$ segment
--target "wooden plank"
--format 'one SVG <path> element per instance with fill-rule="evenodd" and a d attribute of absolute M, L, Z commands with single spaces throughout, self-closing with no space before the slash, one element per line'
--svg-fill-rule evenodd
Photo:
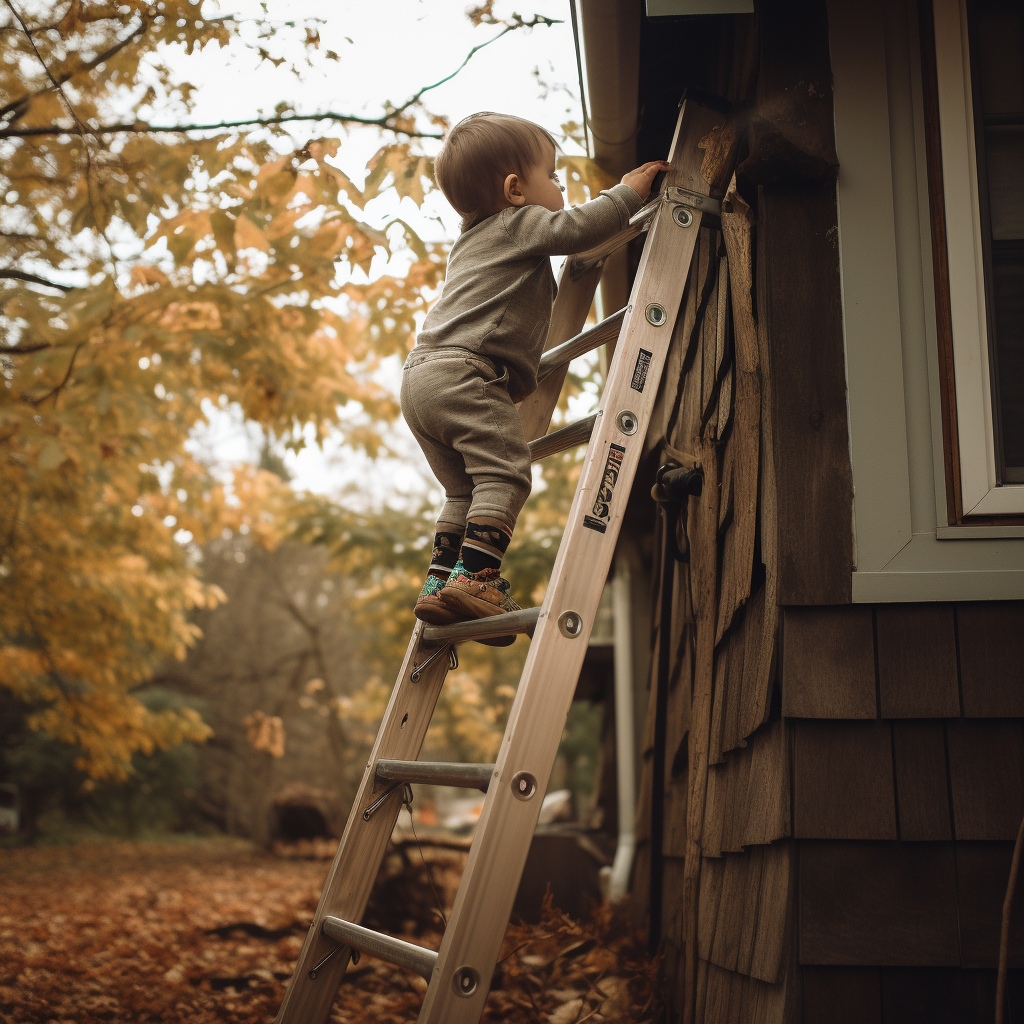
<path fill-rule="evenodd" d="M 799 916 L 799 957 L 802 964 L 881 966 L 960 966 L 954 847 L 952 843 L 905 843 L 826 842 L 805 840 L 800 842 L 798 896 Z"/>
<path fill-rule="evenodd" d="M 792 723 L 795 738 L 793 803 L 794 835 L 798 838 L 895 840 L 897 836 L 890 725 L 883 721 L 865 722 L 798 720 Z"/>
<path fill-rule="evenodd" d="M 749 809 L 749 798 L 752 758 L 747 751 L 739 751 L 729 755 L 729 771 L 727 779 L 727 794 L 722 811 L 724 817 L 722 839 L 722 851 L 740 852 L 743 848 L 742 837 Z"/>
<path fill-rule="evenodd" d="M 975 970 L 970 971 L 935 968 L 903 968 L 883 971 L 881 983 L 882 1024 L 989 1024 L 995 1017 L 995 972 Z"/>
<path fill-rule="evenodd" d="M 800 608 L 784 608 L 782 655 L 782 709 L 785 716 L 816 718 L 863 719 L 877 717 L 872 609 L 868 606 Z"/>
<path fill-rule="evenodd" d="M 730 639 L 719 646 L 714 653 L 714 670 L 712 707 L 708 749 L 708 765 L 723 763 L 724 759 L 723 753 L 726 747 L 724 719 L 728 697 L 730 660 L 734 660 Z"/>
<path fill-rule="evenodd" d="M 768 719 L 776 678 L 776 651 L 778 608 L 775 604 L 770 580 L 754 592 L 747 602 L 744 612 L 744 642 L 743 678 L 741 684 L 742 704 L 739 732 L 740 739 L 745 740 Z"/>
<path fill-rule="evenodd" d="M 712 682 L 716 601 L 718 497 L 717 460 L 713 441 L 705 441 L 698 450 L 705 476 L 702 496 L 690 500 L 688 527 L 691 573 L 691 592 L 696 620 L 694 674 L 689 751 L 689 773 L 687 875 L 686 903 L 690 908 L 691 918 L 687 932 L 687 960 L 684 984 L 688 993 L 694 993 L 696 984 L 696 903 L 698 898 L 704 804 L 707 781 L 708 749 L 711 714 Z M 685 1008 L 684 1024 L 692 1024 L 695 1007 L 691 1000 Z"/>
<path fill-rule="evenodd" d="M 715 938 L 727 859 L 722 857 L 706 858 L 702 866 L 698 911 L 698 930 L 697 939 L 699 956 L 705 960 L 709 959 Z"/>
<path fill-rule="evenodd" d="M 979 602 L 957 604 L 957 619 L 964 715 L 968 717 L 1024 717 L 1024 602 Z"/>
<path fill-rule="evenodd" d="M 772 843 L 791 834 L 789 725 L 780 719 L 754 735 L 744 753 L 751 758 L 750 784 L 746 803 L 748 814 L 741 841 L 743 845 Z"/>
<path fill-rule="evenodd" d="M 998 963 L 1002 910 L 1013 851 L 1013 843 L 958 843 L 956 844 L 962 966 L 966 968 L 996 968 Z M 1010 939 L 1008 947 L 1008 968 L 1024 967 L 1024 916 L 1017 905 L 1011 919 Z"/>
<path fill-rule="evenodd" d="M 781 604 L 845 604 L 852 600 L 852 473 L 850 464 L 838 260 L 833 238 L 837 229 L 836 189 L 832 182 L 797 186 L 763 186 L 759 203 L 758 233 L 764 236 L 767 290 L 759 301 L 768 336 L 772 378 L 787 385 L 775 393 L 773 409 L 779 557 L 779 599 Z"/>
<path fill-rule="evenodd" d="M 721 763 L 709 767 L 706 792 L 705 827 L 701 846 L 703 854 L 707 857 L 721 857 L 723 846 L 723 833 L 725 817 L 724 806 L 729 797 L 728 778 L 732 765 L 731 759 L 727 759 Z"/>
<path fill-rule="evenodd" d="M 769 112 L 760 143 L 755 136 L 747 173 L 760 180 L 757 233 L 763 252 L 764 288 L 758 288 L 758 318 L 767 333 L 771 377 L 776 382 L 772 402 L 777 502 L 779 600 L 781 604 L 848 604 L 852 595 L 852 481 L 847 420 L 845 359 L 838 259 L 836 194 L 834 180 L 794 181 L 794 171 L 808 176 L 826 171 L 834 157 L 834 130 L 827 22 L 824 5 L 813 0 L 770 0 L 759 7 L 761 62 L 757 91 L 759 113 Z M 829 155 L 825 162 L 803 159 L 810 153 Z"/>
<path fill-rule="evenodd" d="M 808 967 L 802 968 L 803 997 L 803 1024 L 882 1024 L 881 981 L 879 968 L 873 967 Z"/>
<path fill-rule="evenodd" d="M 719 966 L 732 970 L 736 968 L 742 924 L 748 910 L 748 890 L 755 875 L 754 884 L 759 881 L 761 861 L 761 849 L 749 852 L 725 856 L 725 869 L 713 943 L 709 960 Z"/>
<path fill-rule="evenodd" d="M 1024 811 L 1024 738 L 1020 721 L 1008 719 L 973 720 L 959 719 L 947 722 L 950 791 L 952 799 L 955 836 L 958 840 L 1008 840 L 1016 838 Z"/>
<path fill-rule="evenodd" d="M 760 452 L 761 386 L 757 329 L 753 307 L 753 269 L 752 218 L 749 207 L 738 193 L 734 176 L 726 196 L 727 207 L 722 214 L 723 234 L 728 260 L 735 358 L 735 393 L 732 431 L 727 444 L 733 510 L 732 523 L 724 542 L 716 635 L 720 639 L 731 624 L 737 612 L 749 597 L 757 519 L 758 473 Z"/>
<path fill-rule="evenodd" d="M 892 722 L 893 738 L 893 757 L 900 837 L 903 841 L 938 841 L 952 839 L 952 834 L 948 790 L 945 737 L 942 723 L 935 721 L 896 720 Z"/>
<path fill-rule="evenodd" d="M 960 715 L 959 690 L 957 675 L 955 625 L 952 605 L 937 604 L 885 604 L 876 606 L 877 652 L 881 716 L 885 718 L 921 718 L 956 717 Z"/>
<path fill-rule="evenodd" d="M 739 627 L 728 638 L 729 659 L 725 681 L 727 692 L 723 725 L 723 750 L 734 750 L 743 742 L 742 727 L 744 707 L 743 681 L 744 677 L 744 661 L 746 642 L 745 627 Z"/>
<path fill-rule="evenodd" d="M 756 927 L 753 940 L 750 971 L 752 977 L 773 984 L 781 980 L 785 965 L 795 872 L 794 843 L 780 842 L 764 848 L 764 855 L 760 883 Z"/>

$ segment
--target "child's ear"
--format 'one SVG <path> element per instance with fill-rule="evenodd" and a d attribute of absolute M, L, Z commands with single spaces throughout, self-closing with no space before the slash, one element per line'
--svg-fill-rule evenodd
<path fill-rule="evenodd" d="M 510 204 L 514 206 L 521 206 L 525 204 L 525 197 L 521 191 L 519 178 L 517 174 L 513 173 L 507 176 L 504 182 L 503 191 L 505 200 Z"/>

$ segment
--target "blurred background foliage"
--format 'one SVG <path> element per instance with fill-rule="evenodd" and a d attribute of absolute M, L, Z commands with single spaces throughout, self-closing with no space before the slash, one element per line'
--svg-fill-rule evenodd
<path fill-rule="evenodd" d="M 84 825 L 131 836 L 156 828 L 226 827 L 270 840 L 271 802 L 319 765 L 310 785 L 326 819 L 345 813 L 413 624 L 411 609 L 428 557 L 433 508 L 369 507 L 359 492 L 332 498 L 296 492 L 288 482 L 280 450 L 322 440 L 340 427 L 340 409 L 357 402 L 369 426 L 347 430 L 346 443 L 376 456 L 398 405 L 378 376 L 382 360 L 409 351 L 417 322 L 443 281 L 447 246 L 426 243 L 401 219 L 373 228 L 361 218 L 365 206 L 391 189 L 421 205 L 434 185 L 431 155 L 448 122 L 425 107 L 426 86 L 399 106 L 383 102 L 378 116 L 293 114 L 285 105 L 236 125 L 191 125 L 194 87 L 162 59 L 167 50 L 257 45 L 260 58 L 280 63 L 287 46 L 318 47 L 316 22 L 276 24 L 246 43 L 237 20 L 191 0 L 19 2 L 0 12 L 0 395 L 0 773 L 19 785 L 29 829 L 55 812 Z M 486 761 L 496 750 L 526 649 L 522 641 L 507 652 L 476 646 L 449 677 L 424 755 Z M 579 470 L 572 453 L 546 463 L 506 564 L 521 600 L 540 601 Z M 237 408 L 269 438 L 259 465 L 237 465 L 227 478 L 197 456 L 188 441 L 213 409 Z M 382 143 L 364 171 L 343 166 L 345 132 L 371 127 Z M 497 20 L 487 3 L 468 14 L 503 33 L 547 23 L 546 18 Z M 574 157 L 566 161 L 573 201 L 584 199 L 593 165 Z M 404 272 L 367 276 L 375 254 L 396 256 Z M 258 788 L 264 795 L 247 811 L 231 807 Z"/>

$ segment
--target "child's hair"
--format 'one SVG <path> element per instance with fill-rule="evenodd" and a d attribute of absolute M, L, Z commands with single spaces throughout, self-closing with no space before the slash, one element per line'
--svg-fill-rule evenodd
<path fill-rule="evenodd" d="M 466 230 L 501 209 L 504 179 L 510 172 L 523 176 L 546 156 L 546 145 L 558 146 L 552 136 L 537 124 L 515 116 L 491 112 L 479 112 L 462 120 L 451 129 L 435 162 L 436 179 L 444 195 L 463 219 L 462 228 Z"/>

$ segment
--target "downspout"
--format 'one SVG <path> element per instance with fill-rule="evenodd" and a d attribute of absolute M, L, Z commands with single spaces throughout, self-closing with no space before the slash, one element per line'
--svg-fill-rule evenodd
<path fill-rule="evenodd" d="M 589 154 L 596 164 L 616 181 L 636 166 L 636 136 L 638 129 L 639 61 L 641 19 L 643 12 L 641 0 L 571 0 Z M 618 823 L 617 847 L 610 873 L 605 875 L 609 899 L 619 899 L 628 892 L 636 845 L 636 754 L 630 578 L 627 558 L 619 553 L 612 582 L 614 621 L 614 682 Z M 606 260 L 599 291 L 599 315 L 604 317 L 628 304 L 630 284 L 626 249 L 622 248 Z"/>
<path fill-rule="evenodd" d="M 631 584 L 627 558 L 620 554 L 617 559 L 612 588 L 614 623 L 614 688 L 616 744 L 618 839 L 608 886 L 608 898 L 615 901 L 628 892 L 636 844 L 635 820 L 636 816 L 636 766 L 634 714 Z"/>

